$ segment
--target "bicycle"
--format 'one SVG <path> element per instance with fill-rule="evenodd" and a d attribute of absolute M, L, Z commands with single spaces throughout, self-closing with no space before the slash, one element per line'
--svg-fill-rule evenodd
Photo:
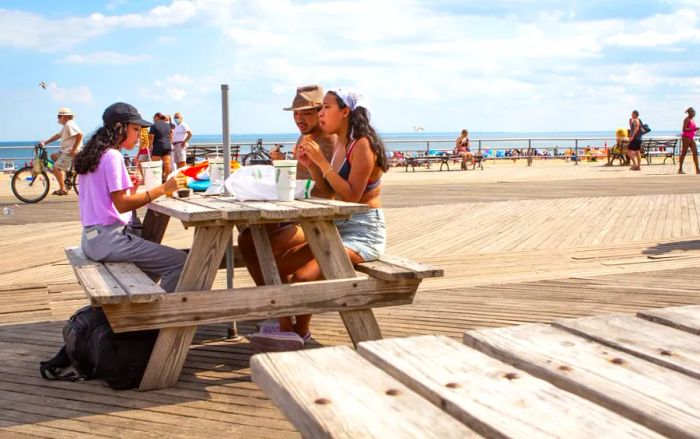
<path fill-rule="evenodd" d="M 34 147 L 34 158 L 30 166 L 26 166 L 19 169 L 13 174 L 11 181 L 11 188 L 14 195 L 20 200 L 27 203 L 36 203 L 44 199 L 47 195 L 50 189 L 50 183 L 47 171 L 51 171 L 53 164 L 49 157 L 45 147 L 37 143 Z M 73 164 L 67 173 L 65 173 L 64 180 L 67 191 L 73 189 L 78 195 L 78 187 L 77 174 L 73 170 Z"/>
<path fill-rule="evenodd" d="M 276 152 L 281 153 L 287 160 L 287 153 L 280 150 L 285 147 L 282 145 L 276 145 L 269 151 L 264 148 L 262 141 L 262 139 L 258 139 L 256 144 L 251 147 L 251 152 L 243 156 L 241 162 L 244 167 L 253 164 L 264 164 L 271 165 L 272 163 L 271 153 Z"/>

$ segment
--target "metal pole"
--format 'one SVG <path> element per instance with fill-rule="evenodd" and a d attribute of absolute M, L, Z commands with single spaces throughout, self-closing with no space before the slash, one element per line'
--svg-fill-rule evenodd
<path fill-rule="evenodd" d="M 530 166 L 531 166 L 532 162 L 532 156 L 531 143 L 531 139 L 528 139 L 528 150 L 527 165 Z"/>
<path fill-rule="evenodd" d="M 229 89 L 228 84 L 221 84 L 222 114 L 222 127 L 224 162 L 224 182 L 228 179 L 230 172 L 231 155 L 230 146 L 229 111 L 228 93 Z M 233 241 L 231 236 L 227 245 L 226 254 L 226 280 L 228 290 L 233 288 Z M 238 339 L 237 323 L 233 321 L 227 331 L 227 339 Z M 224 195 L 229 196 L 231 195 L 224 185 Z"/>
<path fill-rule="evenodd" d="M 575 161 L 575 165 L 578 165 L 580 160 L 580 158 L 578 152 L 578 139 L 575 139 L 575 155 L 576 159 Z"/>

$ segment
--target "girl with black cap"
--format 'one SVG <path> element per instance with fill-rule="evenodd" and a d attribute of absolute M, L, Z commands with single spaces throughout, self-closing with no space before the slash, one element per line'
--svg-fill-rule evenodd
<path fill-rule="evenodd" d="M 681 138 L 682 142 L 682 147 L 679 162 L 679 167 L 678 174 L 684 174 L 683 167 L 683 162 L 689 148 L 692 154 L 695 167 L 695 173 L 700 175 L 700 170 L 698 162 L 697 147 L 694 138 L 698 129 L 696 126 L 694 121 L 695 111 L 691 106 L 685 111 L 688 115 L 683 122 L 682 134 Z"/>
<path fill-rule="evenodd" d="M 131 211 L 146 205 L 152 200 L 167 193 L 171 193 L 186 186 L 186 177 L 181 175 L 172 178 L 162 185 L 140 193 L 129 194 L 132 184 L 119 148 L 134 149 L 142 127 L 148 127 L 153 124 L 144 120 L 134 106 L 120 102 L 108 106 L 102 117 L 104 125 L 97 130 L 76 157 L 75 168 L 80 180 L 79 207 L 83 228 L 81 247 L 86 256 L 97 261 L 131 261 L 149 275 L 161 276 L 161 287 L 168 292 L 174 291 L 186 259 L 185 252 L 145 240 L 131 233 L 126 226 L 131 216 Z"/>

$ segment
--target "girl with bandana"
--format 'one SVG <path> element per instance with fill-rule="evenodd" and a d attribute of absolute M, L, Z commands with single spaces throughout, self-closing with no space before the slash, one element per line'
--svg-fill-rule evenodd
<path fill-rule="evenodd" d="M 307 167 L 316 184 L 317 194 L 322 197 L 369 205 L 368 213 L 356 214 L 346 220 L 337 220 L 336 225 L 350 261 L 354 264 L 377 260 L 384 251 L 386 243 L 386 229 L 380 198 L 382 174 L 388 170 L 389 164 L 383 142 L 371 125 L 367 101 L 360 92 L 345 87 L 327 91 L 319 115 L 320 126 L 326 134 L 336 134 L 337 138 L 331 160 L 327 160 L 318 144 L 308 136 L 299 146 L 298 160 Z M 301 227 L 293 224 L 284 234 L 289 250 L 278 257 L 278 268 L 283 279 L 292 282 L 312 281 L 322 279 L 322 273 L 306 241 Z M 259 351 L 281 351 L 301 349 L 310 337 L 309 326 L 312 315 L 279 318 L 279 327 L 253 334 L 248 337 L 253 347 Z"/>

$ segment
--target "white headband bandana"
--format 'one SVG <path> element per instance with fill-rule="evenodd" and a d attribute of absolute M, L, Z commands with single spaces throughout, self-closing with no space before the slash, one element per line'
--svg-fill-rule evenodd
<path fill-rule="evenodd" d="M 355 89 L 347 87 L 341 87 L 329 90 L 339 96 L 345 104 L 348 107 L 352 110 L 354 110 L 358 107 L 364 107 L 369 113 L 368 103 L 366 99 L 363 94 L 359 91 Z"/>

